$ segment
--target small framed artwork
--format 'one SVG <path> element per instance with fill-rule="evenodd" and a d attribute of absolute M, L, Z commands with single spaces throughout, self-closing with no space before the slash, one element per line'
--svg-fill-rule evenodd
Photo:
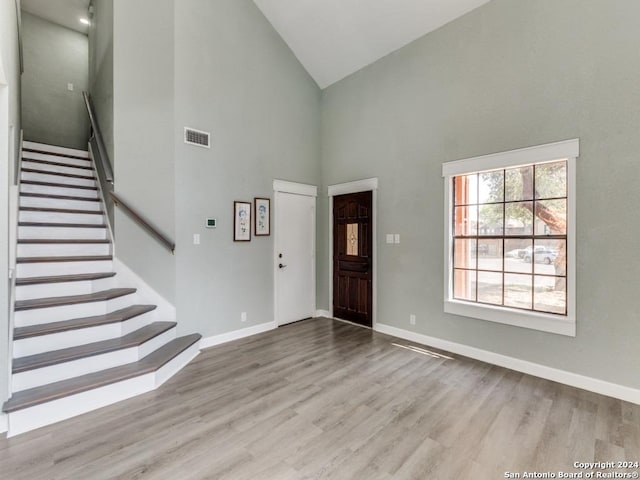
<path fill-rule="evenodd" d="M 270 236 L 270 198 L 254 198 L 255 210 L 255 236 Z"/>
<path fill-rule="evenodd" d="M 234 201 L 234 241 L 251 241 L 251 202 Z"/>

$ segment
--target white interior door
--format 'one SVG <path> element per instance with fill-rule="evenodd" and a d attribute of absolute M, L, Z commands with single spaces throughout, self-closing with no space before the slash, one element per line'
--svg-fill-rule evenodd
<path fill-rule="evenodd" d="M 276 232 L 275 268 L 276 282 L 276 318 L 278 325 L 282 325 L 311 317 L 315 314 L 315 197 L 290 193 L 276 192 L 275 228 Z"/>

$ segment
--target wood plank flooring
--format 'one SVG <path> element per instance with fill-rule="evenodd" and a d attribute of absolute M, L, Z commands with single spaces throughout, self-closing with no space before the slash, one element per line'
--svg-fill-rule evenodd
<path fill-rule="evenodd" d="M 8 479 L 171 479 L 296 480 L 311 479 L 368 480 L 411 479 L 505 479 L 505 472 L 576 472 L 574 462 L 640 460 L 640 406 L 453 355 L 454 359 L 438 358 L 396 346 L 408 342 L 330 319 L 316 319 L 298 323 L 203 351 L 192 363 L 158 390 L 70 420 L 0 442 L 0 477 Z"/>

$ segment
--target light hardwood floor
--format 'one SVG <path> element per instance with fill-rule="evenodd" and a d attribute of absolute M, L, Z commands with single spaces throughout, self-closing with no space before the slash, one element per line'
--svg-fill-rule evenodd
<path fill-rule="evenodd" d="M 329 319 L 317 319 L 299 323 L 203 351 L 191 364 L 157 391 L 11 439 L 0 439 L 0 479 L 164 479 L 231 479 L 272 480 L 331 479 L 385 480 L 392 479 L 505 479 L 505 472 L 574 472 L 573 462 L 640 460 L 640 406 L 624 402 L 461 357 L 436 358 L 393 345 L 408 342 Z"/>

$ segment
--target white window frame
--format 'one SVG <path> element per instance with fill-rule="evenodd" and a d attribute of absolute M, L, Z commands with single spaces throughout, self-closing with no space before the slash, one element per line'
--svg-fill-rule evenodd
<path fill-rule="evenodd" d="M 445 183 L 445 234 L 444 311 L 447 313 L 531 329 L 563 335 L 575 337 L 576 332 L 576 161 L 579 155 L 579 138 L 564 141 L 454 161 L 442 163 L 442 173 Z M 566 294 L 567 308 L 567 315 L 548 314 L 499 306 L 494 306 L 453 299 L 453 227 L 452 223 L 453 213 L 453 197 L 452 178 L 459 175 L 497 169 L 508 168 L 554 160 L 567 160 L 567 166 L 567 290 Z"/>

